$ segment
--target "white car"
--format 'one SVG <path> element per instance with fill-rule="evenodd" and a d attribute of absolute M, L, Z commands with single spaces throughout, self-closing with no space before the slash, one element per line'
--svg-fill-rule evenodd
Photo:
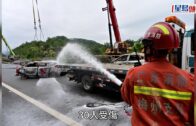
<path fill-rule="evenodd" d="M 133 65 L 138 62 L 138 56 L 139 58 L 139 59 L 142 65 L 144 62 L 144 53 L 137 53 L 137 56 L 135 52 L 128 54 L 126 54 L 122 55 L 112 61 L 114 64 L 122 65 L 126 64 L 129 65 Z"/>

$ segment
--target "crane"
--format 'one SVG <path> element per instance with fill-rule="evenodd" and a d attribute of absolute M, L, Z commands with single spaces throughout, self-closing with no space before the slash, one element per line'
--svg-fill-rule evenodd
<path fill-rule="evenodd" d="M 120 54 L 127 53 L 127 45 L 123 42 L 122 42 L 119 28 L 117 19 L 115 11 L 116 11 L 115 6 L 114 8 L 113 0 L 106 0 L 107 6 L 107 7 L 102 9 L 103 11 L 107 10 L 108 16 L 108 25 L 109 29 L 110 43 L 110 49 L 109 47 L 106 51 L 106 54 Z M 113 49 L 112 40 L 111 26 L 113 26 L 113 30 L 115 37 L 116 43 L 115 41 L 114 47 Z M 110 22 L 111 20 L 111 24 Z"/>
<path fill-rule="evenodd" d="M 1 36 L 1 37 L 6 46 L 9 50 L 10 54 L 9 56 L 5 58 L 6 57 L 2 57 L 2 60 L 7 61 L 11 62 L 10 61 L 12 62 L 19 59 L 20 57 L 16 55 L 12 49 L 3 35 L 2 33 Z"/>
<path fill-rule="evenodd" d="M 15 54 L 13 50 L 11 48 L 3 35 L 1 36 L 3 41 L 9 50 L 13 57 L 14 55 L 15 57 Z"/>

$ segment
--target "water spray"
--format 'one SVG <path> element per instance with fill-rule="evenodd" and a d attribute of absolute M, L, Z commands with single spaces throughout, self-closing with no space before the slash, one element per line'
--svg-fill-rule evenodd
<path fill-rule="evenodd" d="M 116 76 L 112 74 L 103 67 L 102 63 L 101 63 L 94 57 L 88 52 L 87 52 L 85 48 L 75 43 L 68 43 L 62 50 L 59 54 L 57 58 L 57 62 L 60 64 L 63 64 L 68 63 L 68 59 L 71 59 L 77 61 L 77 60 L 81 60 L 91 65 L 98 71 L 105 75 L 112 81 L 119 86 L 121 86 L 122 82 L 122 81 L 119 80 Z"/>

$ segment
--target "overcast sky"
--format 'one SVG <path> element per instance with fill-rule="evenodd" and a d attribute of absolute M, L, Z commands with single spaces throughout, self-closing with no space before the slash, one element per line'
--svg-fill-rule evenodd
<path fill-rule="evenodd" d="M 43 31 L 45 38 L 57 36 L 61 35 L 65 36 L 69 38 L 81 38 L 93 40 L 102 43 L 109 41 L 107 18 L 106 12 L 102 12 L 102 8 L 106 6 L 105 0 L 42 0 L 38 0 L 39 8 L 42 24 Z M 171 14 L 171 4 L 188 3 L 194 3 L 194 0 L 129 0 L 113 0 L 116 9 L 116 13 L 119 25 L 122 40 L 131 39 L 137 39 L 143 36 L 146 30 L 153 24 L 159 21 L 164 21 L 164 18 L 171 15 L 176 15 L 187 24 L 187 29 L 193 28 L 194 18 L 192 14 Z M 3 34 L 6 38 L 12 48 L 14 48 L 27 41 L 32 41 L 34 38 L 34 30 L 32 4 L 32 0 L 2 0 L 2 30 Z M 3 45 L 3 51 L 7 50 Z"/>

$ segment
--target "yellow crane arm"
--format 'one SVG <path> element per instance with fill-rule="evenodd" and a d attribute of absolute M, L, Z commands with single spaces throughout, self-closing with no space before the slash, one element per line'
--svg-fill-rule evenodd
<path fill-rule="evenodd" d="M 15 54 L 11 48 L 3 35 L 2 34 L 2 39 L 7 47 L 8 47 L 9 50 L 12 55 L 15 56 Z"/>

